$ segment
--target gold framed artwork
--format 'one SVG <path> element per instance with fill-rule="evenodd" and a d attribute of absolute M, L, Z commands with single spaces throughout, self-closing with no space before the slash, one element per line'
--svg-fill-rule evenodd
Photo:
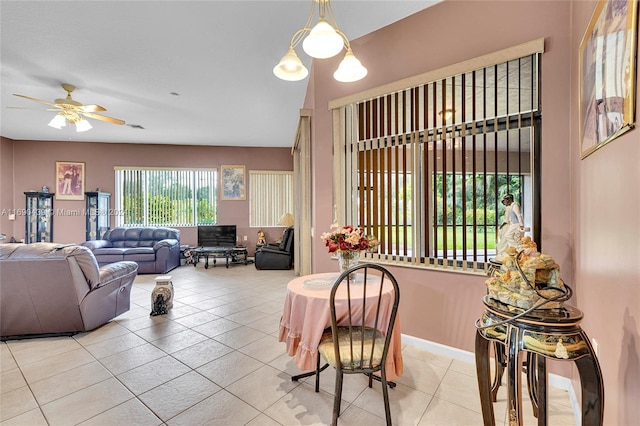
<path fill-rule="evenodd" d="M 245 165 L 221 165 L 222 193 L 221 200 L 246 200 L 246 190 Z"/>
<path fill-rule="evenodd" d="M 579 101 L 581 158 L 584 158 L 614 139 L 634 127 L 635 113 L 635 57 L 637 41 L 637 0 L 599 0 L 596 6 L 579 48 Z"/>
<path fill-rule="evenodd" d="M 85 176 L 85 163 L 81 162 L 70 162 L 58 161 L 55 166 L 56 176 L 56 194 L 55 196 L 57 200 L 84 200 Z"/>

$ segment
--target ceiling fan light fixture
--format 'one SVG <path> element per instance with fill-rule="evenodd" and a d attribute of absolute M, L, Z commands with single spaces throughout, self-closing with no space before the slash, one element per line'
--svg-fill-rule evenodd
<path fill-rule="evenodd" d="M 48 123 L 48 126 L 55 128 L 59 130 L 63 128 L 62 127 L 66 126 L 66 121 L 65 117 L 59 114 L 56 114 L 52 120 Z"/>
<path fill-rule="evenodd" d="M 298 81 L 304 79 L 308 75 L 308 71 L 297 55 L 293 47 L 291 45 L 287 52 L 273 69 L 274 74 L 280 79 L 288 81 Z"/>
<path fill-rule="evenodd" d="M 344 40 L 328 22 L 322 19 L 313 27 L 313 28 L 303 42 L 303 50 L 310 56 L 314 58 L 323 59 L 332 57 L 338 54 L 342 49 L 344 45 Z"/>
<path fill-rule="evenodd" d="M 81 119 L 75 122 L 76 126 L 76 131 L 79 132 L 83 132 L 92 129 L 92 125 L 85 119 Z"/>
<path fill-rule="evenodd" d="M 60 129 L 65 126 L 67 121 L 71 124 L 76 124 L 76 130 L 79 132 L 90 130 L 92 126 L 84 117 L 100 120 L 119 125 L 126 123 L 122 120 L 96 113 L 106 111 L 104 107 L 94 104 L 85 105 L 76 101 L 71 98 L 71 93 L 75 90 L 74 86 L 67 84 L 62 84 L 63 89 L 67 90 L 67 97 L 64 99 L 55 99 L 54 103 L 19 94 L 13 94 L 15 96 L 49 106 L 48 111 L 59 111 L 57 115 L 47 124 L 53 128 Z"/>
<path fill-rule="evenodd" d="M 362 79 L 367 75 L 368 71 L 355 56 L 349 48 L 344 58 L 335 72 L 334 77 L 337 81 L 344 82 L 354 82 Z"/>

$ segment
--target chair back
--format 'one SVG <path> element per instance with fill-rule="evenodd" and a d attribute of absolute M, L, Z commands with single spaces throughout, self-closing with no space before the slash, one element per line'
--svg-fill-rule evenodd
<path fill-rule="evenodd" d="M 279 247 L 280 251 L 285 251 L 288 253 L 292 253 L 293 249 L 294 235 L 294 228 L 292 227 L 288 227 L 283 233 L 283 235 L 281 243 Z"/>
<path fill-rule="evenodd" d="M 380 265 L 364 263 L 351 268 L 340 275 L 335 282 L 330 293 L 330 307 L 333 342 L 335 353 L 335 366 L 343 371 L 353 373 L 378 371 L 385 366 L 397 313 L 400 295 L 397 281 L 389 271 Z M 352 278 L 354 271 L 356 279 Z"/>

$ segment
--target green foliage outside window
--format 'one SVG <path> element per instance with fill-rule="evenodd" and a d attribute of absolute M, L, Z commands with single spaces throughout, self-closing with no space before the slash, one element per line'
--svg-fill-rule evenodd
<path fill-rule="evenodd" d="M 167 196 L 154 196 L 149 201 L 148 225 L 160 225 L 168 223 L 175 223 L 175 206 Z"/>
<path fill-rule="evenodd" d="M 119 224 L 124 225 L 184 226 L 216 223 L 216 206 L 215 202 L 217 194 L 216 181 L 217 172 L 213 170 L 159 170 L 132 169 L 115 171 L 121 186 L 119 195 L 123 212 L 122 219 Z"/>
<path fill-rule="evenodd" d="M 143 201 L 141 197 L 136 197 L 129 195 L 125 196 L 123 201 L 124 213 L 124 223 L 129 225 L 136 224 L 144 224 L 144 210 Z"/>
<path fill-rule="evenodd" d="M 216 215 L 215 206 L 212 205 L 208 199 L 198 199 L 197 204 L 197 218 L 198 224 L 216 224 Z"/>

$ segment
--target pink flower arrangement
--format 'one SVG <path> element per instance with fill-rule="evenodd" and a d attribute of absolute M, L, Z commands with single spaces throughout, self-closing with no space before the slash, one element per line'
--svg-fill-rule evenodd
<path fill-rule="evenodd" d="M 355 227 L 348 225 L 340 228 L 336 225 L 332 225 L 333 232 L 322 233 L 321 237 L 328 248 L 329 254 L 338 251 L 348 252 L 371 251 L 375 250 L 378 247 L 379 243 L 375 237 L 368 236 L 364 235 L 364 230 L 361 228 Z"/>

